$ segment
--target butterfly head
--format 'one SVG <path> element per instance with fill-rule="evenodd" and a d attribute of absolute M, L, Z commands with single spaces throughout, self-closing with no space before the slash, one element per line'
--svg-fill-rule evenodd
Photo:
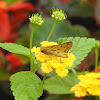
<path fill-rule="evenodd" d="M 42 53 L 47 54 L 49 53 L 47 53 L 50 48 L 48 47 L 41 47 L 40 50 Z"/>
<path fill-rule="evenodd" d="M 43 53 L 47 52 L 45 50 L 41 50 L 42 54 Z"/>

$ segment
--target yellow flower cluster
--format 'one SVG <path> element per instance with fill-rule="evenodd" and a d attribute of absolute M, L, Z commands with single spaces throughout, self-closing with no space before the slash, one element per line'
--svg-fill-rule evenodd
<path fill-rule="evenodd" d="M 40 47 L 35 48 L 37 47 L 33 47 L 31 50 L 31 52 L 34 52 L 37 59 L 38 60 L 39 60 L 42 62 L 41 66 L 41 70 L 45 73 L 49 73 L 54 69 L 58 76 L 62 77 L 61 78 L 65 77 L 68 73 L 68 70 L 65 68 L 69 67 L 72 67 L 73 65 L 74 59 L 75 61 L 75 56 L 73 54 L 69 53 L 68 54 L 68 58 L 64 58 L 51 55 L 47 55 L 43 53 L 40 51 Z M 41 41 L 41 46 L 44 47 L 54 45 L 59 45 L 57 43 L 53 42 L 43 41 L 42 43 Z"/>
<path fill-rule="evenodd" d="M 79 75 L 78 78 L 80 81 L 78 84 L 71 88 L 71 91 L 75 92 L 75 96 L 78 97 L 82 97 L 90 95 L 97 96 L 99 96 L 100 98 L 100 73 L 97 73 L 91 72 L 89 73 L 88 73 L 84 75 Z"/>

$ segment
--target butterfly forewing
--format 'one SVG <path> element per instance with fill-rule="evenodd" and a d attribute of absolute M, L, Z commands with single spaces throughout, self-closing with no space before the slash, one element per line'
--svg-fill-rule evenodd
<path fill-rule="evenodd" d="M 68 42 L 66 43 L 65 43 L 57 45 L 49 46 L 45 47 L 41 47 L 40 51 L 41 49 L 41 53 L 42 52 L 46 54 L 49 54 L 54 55 L 60 57 L 64 57 L 64 58 L 68 57 L 68 52 L 71 48 L 72 46 L 72 42 Z"/>

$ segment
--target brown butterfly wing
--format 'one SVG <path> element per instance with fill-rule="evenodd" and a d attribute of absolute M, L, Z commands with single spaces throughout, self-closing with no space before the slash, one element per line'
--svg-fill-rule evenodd
<path fill-rule="evenodd" d="M 68 57 L 68 52 L 71 48 L 72 46 L 72 42 L 69 42 L 65 43 L 57 45 L 50 46 L 48 50 L 47 51 L 48 54 L 54 55 L 60 57 L 64 57 L 64 58 Z"/>

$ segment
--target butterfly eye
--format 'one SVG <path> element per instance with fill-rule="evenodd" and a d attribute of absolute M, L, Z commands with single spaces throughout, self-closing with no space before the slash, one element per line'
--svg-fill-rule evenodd
<path fill-rule="evenodd" d="M 46 51 L 42 50 L 40 51 L 43 53 Z"/>

